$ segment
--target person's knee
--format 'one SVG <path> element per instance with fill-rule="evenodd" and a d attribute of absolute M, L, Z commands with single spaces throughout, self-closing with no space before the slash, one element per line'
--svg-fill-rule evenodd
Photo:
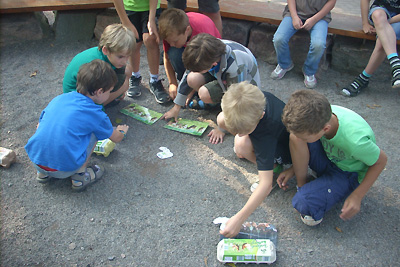
<path fill-rule="evenodd" d="M 201 86 L 198 91 L 198 95 L 201 100 L 205 103 L 213 103 L 212 99 L 211 98 L 210 94 L 208 90 L 205 86 Z"/>
<path fill-rule="evenodd" d="M 296 193 L 292 200 L 292 202 L 293 208 L 294 208 L 300 213 L 306 215 L 312 215 L 310 210 L 308 201 L 307 200 L 304 195 L 300 191 Z"/>
<path fill-rule="evenodd" d="M 198 73 L 190 72 L 187 76 L 187 83 L 189 86 L 190 87 L 196 90 L 201 87 L 204 83 L 205 82 L 203 77 L 202 74 Z"/>
<path fill-rule="evenodd" d="M 151 34 L 145 33 L 147 34 L 143 34 L 143 42 L 147 48 L 150 48 L 157 47 L 158 50 L 158 46 L 157 41 L 155 34 L 149 35 Z"/>
<path fill-rule="evenodd" d="M 385 11 L 381 9 L 377 9 L 379 10 L 374 11 L 371 16 L 373 23 L 374 21 L 375 26 L 379 26 L 381 24 L 386 23 L 384 22 L 388 23 L 387 20 L 387 15 Z"/>
<path fill-rule="evenodd" d="M 315 52 L 316 53 L 323 53 L 324 49 L 325 51 L 326 45 L 326 41 L 324 40 L 315 40 L 311 42 L 311 51 Z"/>
<path fill-rule="evenodd" d="M 273 37 L 273 43 L 275 47 L 278 47 L 283 45 L 288 42 L 287 41 L 284 35 L 277 32 L 276 32 Z"/>

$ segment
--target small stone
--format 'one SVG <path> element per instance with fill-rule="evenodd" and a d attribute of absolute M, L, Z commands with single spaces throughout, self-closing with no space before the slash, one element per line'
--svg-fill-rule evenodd
<path fill-rule="evenodd" d="M 84 249 L 84 247 L 79 248 L 83 251 Z"/>
<path fill-rule="evenodd" d="M 113 261 L 115 258 L 115 256 L 112 256 L 108 257 L 108 259 L 109 261 Z"/>
<path fill-rule="evenodd" d="M 142 194 L 140 192 L 136 192 L 135 191 L 134 196 L 140 196 Z"/>
<path fill-rule="evenodd" d="M 8 184 L 9 188 L 10 187 L 14 185 L 11 183 Z"/>
<path fill-rule="evenodd" d="M 74 243 L 70 243 L 69 245 L 69 249 L 72 250 L 74 250 L 76 248 L 76 244 Z"/>
<path fill-rule="evenodd" d="M 90 222 L 94 222 L 96 220 L 94 218 L 90 218 Z"/>
<path fill-rule="evenodd" d="M 125 254 L 121 254 L 121 258 L 126 258 L 126 255 Z"/>

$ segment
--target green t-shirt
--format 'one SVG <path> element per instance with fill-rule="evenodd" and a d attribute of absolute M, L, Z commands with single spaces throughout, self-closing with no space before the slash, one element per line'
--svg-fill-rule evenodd
<path fill-rule="evenodd" d="M 149 0 L 123 0 L 125 10 L 130 11 L 134 11 L 138 12 L 149 11 Z M 160 0 L 158 0 L 157 9 L 160 8 Z"/>
<path fill-rule="evenodd" d="M 376 143 L 375 136 L 370 126 L 361 116 L 354 112 L 343 107 L 332 105 L 332 112 L 338 117 L 339 126 L 336 135 L 331 139 L 321 138 L 321 141 L 328 158 L 340 168 L 345 171 L 354 172 L 358 172 L 358 181 L 361 183 L 369 167 L 376 163 L 380 154 L 380 150 Z"/>
<path fill-rule="evenodd" d="M 102 51 L 97 48 L 99 47 L 93 47 L 82 52 L 76 55 L 72 60 L 68 66 L 65 72 L 63 80 L 63 92 L 66 93 L 73 91 L 76 91 L 76 86 L 77 76 L 80 66 L 84 64 L 88 63 L 96 59 L 100 59 L 110 64 L 115 71 L 115 67 L 111 64 L 106 55 L 104 55 Z"/>

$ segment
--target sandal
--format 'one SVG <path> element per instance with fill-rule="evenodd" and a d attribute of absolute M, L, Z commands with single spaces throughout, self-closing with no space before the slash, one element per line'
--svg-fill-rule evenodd
<path fill-rule="evenodd" d="M 71 178 L 72 182 L 72 189 L 75 191 L 79 192 L 84 190 L 88 185 L 93 183 L 99 180 L 102 176 L 104 172 L 104 170 L 101 166 L 97 165 L 93 165 L 88 167 L 87 167 L 85 172 L 79 173 L 74 174 Z"/>

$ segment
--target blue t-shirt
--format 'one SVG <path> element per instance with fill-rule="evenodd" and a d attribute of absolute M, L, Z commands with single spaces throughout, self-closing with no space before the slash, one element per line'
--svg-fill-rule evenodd
<path fill-rule="evenodd" d="M 87 158 L 86 150 L 90 141 L 91 135 L 94 134 L 99 141 L 110 137 L 114 131 L 111 122 L 106 113 L 102 112 L 102 106 L 94 103 L 92 99 L 77 92 L 71 92 L 69 93 L 60 95 L 54 98 L 42 112 L 39 121 L 39 126 L 35 133 L 29 140 L 25 147 L 26 152 L 33 163 L 55 169 L 61 171 L 74 171 L 78 169 L 83 165 Z"/>

